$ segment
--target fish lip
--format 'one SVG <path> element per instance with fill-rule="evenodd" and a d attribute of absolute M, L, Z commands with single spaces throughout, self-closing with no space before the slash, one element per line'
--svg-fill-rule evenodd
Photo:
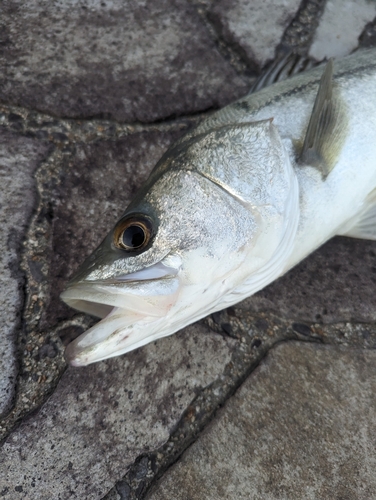
<path fill-rule="evenodd" d="M 135 274 L 137 273 L 130 273 L 127 275 L 119 275 L 114 277 L 102 279 L 86 279 L 80 282 L 68 282 L 63 292 L 61 292 L 60 296 L 64 301 L 63 295 L 69 290 L 82 288 L 84 287 L 88 289 L 93 287 L 100 286 L 112 285 L 117 286 L 129 284 L 130 286 L 134 285 L 138 283 L 143 284 L 160 282 L 166 281 L 166 282 L 176 278 L 177 273 L 175 274 L 166 274 L 166 276 L 149 279 L 137 279 L 131 275 Z"/>
<path fill-rule="evenodd" d="M 68 305 L 74 308 L 92 315 L 102 318 L 110 312 L 110 307 L 122 307 L 117 296 L 130 294 L 133 302 L 138 293 L 143 296 L 156 294 L 163 295 L 163 290 L 158 292 L 156 288 L 159 283 L 168 295 L 171 293 L 168 288 L 173 288 L 179 281 L 178 275 L 180 270 L 180 263 L 175 267 L 168 266 L 160 261 L 153 265 L 136 271 L 131 273 L 123 273 L 103 279 L 85 279 L 78 281 L 73 278 L 67 285 L 64 291 L 60 294 L 60 298 Z M 94 305 L 97 304 L 97 311 Z"/>
<path fill-rule="evenodd" d="M 68 364 L 75 367 L 84 366 L 86 366 L 84 364 L 80 363 L 80 355 L 83 350 L 84 349 L 77 349 L 77 344 L 76 339 L 68 344 L 65 349 L 64 354 L 64 358 L 67 364 Z"/>
<path fill-rule="evenodd" d="M 172 277 L 177 275 L 179 271 L 179 268 L 175 268 L 170 266 L 166 266 L 163 262 L 158 262 L 158 263 L 140 270 L 136 271 L 132 273 L 122 274 L 117 275 L 112 279 L 116 282 L 139 281 L 147 281 L 163 279 Z"/>
<path fill-rule="evenodd" d="M 160 279 L 172 277 L 177 275 L 180 269 L 180 264 L 176 267 L 168 266 L 161 261 L 160 261 L 152 265 L 130 273 L 123 272 L 111 277 L 102 279 L 94 277 L 90 279 L 90 274 L 83 279 L 77 279 L 77 272 L 66 285 L 66 289 L 76 286 L 83 283 L 98 284 L 102 283 L 113 284 L 120 282 L 133 281 L 135 282 L 142 281 L 142 282 Z"/>

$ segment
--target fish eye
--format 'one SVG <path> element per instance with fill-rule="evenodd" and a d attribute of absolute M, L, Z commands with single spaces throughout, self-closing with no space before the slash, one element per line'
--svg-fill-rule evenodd
<path fill-rule="evenodd" d="M 116 225 L 114 232 L 114 243 L 117 248 L 129 251 L 137 251 L 146 247 L 150 240 L 153 234 L 153 227 L 150 219 L 144 216 L 133 216 L 122 220 Z"/>

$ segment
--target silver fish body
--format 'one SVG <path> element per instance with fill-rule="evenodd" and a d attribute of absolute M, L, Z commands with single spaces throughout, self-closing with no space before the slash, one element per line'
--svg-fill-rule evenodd
<path fill-rule="evenodd" d="M 376 239 L 375 221 L 376 217 L 376 102 L 373 95 L 376 85 L 376 50 L 360 52 L 335 62 L 333 76 L 330 68 L 319 67 L 245 97 L 214 114 L 173 145 L 159 161 L 148 180 L 124 214 L 99 247 L 85 262 L 62 295 L 62 299 L 75 308 L 103 318 L 100 322 L 79 337 L 67 347 L 66 356 L 71 365 L 83 365 L 121 354 L 172 333 L 206 315 L 235 303 L 259 290 L 283 274 L 328 239 L 339 234 Z"/>

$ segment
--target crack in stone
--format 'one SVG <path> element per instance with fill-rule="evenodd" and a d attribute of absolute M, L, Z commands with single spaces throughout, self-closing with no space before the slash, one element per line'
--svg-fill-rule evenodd
<path fill-rule="evenodd" d="M 95 119 L 61 118 L 24 108 L 13 106 L 0 105 L 0 125 L 5 128 L 37 139 L 47 140 L 61 147 L 69 143 L 83 142 L 87 143 L 108 139 L 113 140 L 136 133 L 156 131 L 163 132 L 186 130 L 211 114 L 215 110 L 203 110 L 197 113 L 188 114 L 178 118 L 172 117 L 146 124 L 138 123 L 121 123 L 114 120 Z"/>
<path fill-rule="evenodd" d="M 206 29 L 221 55 L 248 84 L 250 88 L 255 79 L 258 74 L 258 67 L 251 61 L 242 47 L 234 42 L 227 40 L 223 33 L 222 24 L 220 19 L 209 11 L 210 8 L 213 4 L 213 2 L 207 2 L 197 0 L 199 1 L 192 2 L 201 18 Z"/>
<path fill-rule="evenodd" d="M 359 38 L 359 46 L 360 48 L 364 48 L 375 47 L 376 45 L 376 17 L 375 19 L 367 24 L 364 29 Z"/>
<path fill-rule="evenodd" d="M 238 359 L 233 359 L 226 368 L 223 376 L 208 387 L 202 390 L 186 409 L 180 421 L 168 440 L 161 448 L 148 454 L 140 455 L 123 479 L 116 484 L 114 488 L 122 500 L 142 500 L 157 480 L 171 467 L 177 462 L 182 454 L 197 440 L 204 429 L 216 416 L 217 412 L 236 391 L 257 366 L 269 350 L 259 351 L 255 356 L 249 345 L 241 357 L 245 359 L 251 357 L 251 362 L 240 364 Z"/>
<path fill-rule="evenodd" d="M 38 329 L 38 324 L 44 299 L 48 293 L 48 267 L 48 261 L 46 257 L 50 251 L 50 242 L 48 214 L 45 213 L 46 201 L 46 194 L 43 186 L 47 173 L 51 175 L 57 158 L 62 154 L 56 147 L 39 166 L 34 174 L 38 199 L 35 207 L 35 211 L 28 227 L 20 256 L 20 268 L 25 277 L 24 291 L 25 295 L 24 305 L 21 315 L 22 328 L 18 339 L 17 346 L 19 365 L 14 405 L 4 418 L 0 422 L 0 440 L 4 439 L 18 424 L 20 420 L 40 406 L 47 398 L 55 388 L 65 368 L 65 363 L 62 356 L 61 342 L 53 332 L 49 332 L 42 336 Z M 55 352 L 50 351 L 49 359 L 57 357 L 53 365 L 39 355 L 39 350 L 45 342 L 48 336 L 48 342 L 55 346 Z M 39 280 L 37 275 L 32 273 L 30 263 L 38 264 L 38 270 L 43 279 Z M 43 375 L 48 371 L 48 376 Z"/>
<path fill-rule="evenodd" d="M 184 456 L 181 461 L 177 460 L 173 465 L 180 462 L 177 468 L 181 473 L 182 467 L 190 477 L 189 484 L 193 487 L 192 493 L 196 487 L 195 479 L 199 477 L 204 483 L 210 468 L 210 465 L 200 477 L 195 468 L 193 463 L 210 464 L 213 471 L 220 461 L 226 463 L 227 458 L 232 452 L 233 445 L 237 451 L 237 445 L 241 446 L 240 440 L 234 439 L 235 435 L 233 427 L 227 434 L 228 423 L 234 422 L 234 427 L 243 427 L 242 437 L 245 450 L 249 445 L 247 440 L 250 436 L 248 429 L 253 429 L 252 441 L 265 443 L 266 439 L 258 441 L 259 434 L 263 432 L 265 422 L 273 422 L 279 433 L 281 428 L 289 434 L 287 440 L 296 443 L 295 438 L 300 443 L 302 426 L 304 430 L 304 437 L 301 441 L 303 445 L 307 445 L 307 455 L 299 455 L 294 465 L 299 467 L 308 454 L 312 463 L 316 462 L 317 453 L 312 452 L 310 439 L 305 439 L 310 426 L 321 430 L 326 428 L 325 419 L 329 422 L 327 428 L 321 435 L 314 432 L 314 438 L 324 437 L 319 446 L 326 448 L 330 440 L 330 428 L 333 428 L 334 436 L 331 447 L 334 455 L 338 455 L 338 450 L 342 446 L 336 446 L 337 442 L 346 443 L 344 436 L 344 421 L 347 421 L 347 405 L 357 407 L 363 395 L 363 411 L 357 412 L 357 416 L 364 416 L 364 412 L 368 410 L 370 390 L 369 379 L 363 384 L 366 379 L 367 365 L 373 359 L 373 355 L 367 356 L 356 349 L 352 354 L 351 349 L 339 349 L 331 345 L 329 350 L 322 346 L 310 347 L 305 343 L 293 341 L 289 339 L 275 344 L 270 350 L 270 357 L 251 378 L 244 383 L 245 387 L 240 390 L 240 394 L 235 394 L 235 401 L 231 405 L 227 403 L 225 407 L 204 435 L 200 436 L 199 442 L 190 451 L 184 450 Z M 166 487 L 166 481 L 164 477 L 160 485 L 154 483 L 146 495 L 138 497 L 128 496 L 120 499 L 147 498 L 154 498 L 156 492 L 158 498 L 162 498 L 160 494 L 161 490 L 170 493 Z M 262 466 L 266 472 L 268 467 L 273 469 L 279 465 L 278 459 L 280 455 L 277 454 L 277 460 L 268 460 L 270 456 L 267 449 L 262 452 Z M 349 427 L 349 439 L 354 441 L 354 436 L 359 435 L 359 428 L 353 428 Z M 171 477 L 176 479 L 176 469 L 166 474 L 170 488 L 172 484 Z M 365 416 L 360 428 L 368 425 L 372 428 L 372 418 Z M 284 413 L 279 411 L 281 407 L 278 403 L 276 395 L 281 391 L 279 402 L 285 400 Z M 337 414 L 334 420 L 332 416 L 338 404 L 342 406 L 342 415 Z M 304 388 L 301 393 L 293 383 L 291 379 L 295 379 L 299 384 L 303 384 Z M 244 484 L 247 485 L 247 480 L 238 488 L 234 487 L 231 491 L 244 492 Z M 203 461 L 198 449 L 200 448 L 209 452 Z M 276 434 L 275 430 L 270 432 L 270 427 L 264 435 L 268 438 Z M 244 454 L 239 453 L 237 457 L 247 466 L 249 461 L 243 462 Z M 301 491 L 306 491 L 306 477 L 302 481 Z M 257 462 L 258 456 L 253 456 L 253 449 L 248 458 Z M 187 490 L 180 490 L 185 481 L 182 481 L 174 491 L 178 492 Z M 286 461 L 290 464 L 290 458 L 294 456 L 289 449 Z M 341 371 L 338 377 L 338 367 L 342 368 L 342 375 L 344 383 L 341 387 Z M 231 494 L 227 496 L 220 493 L 220 498 L 234 498 Z M 269 489 L 264 486 L 257 491 L 262 493 Z M 265 378 L 273 378 L 271 383 L 265 384 Z M 359 381 L 362 388 L 358 398 L 358 385 Z M 327 400 L 331 398 L 332 407 L 326 405 Z M 286 424 L 286 420 L 291 420 L 292 424 L 290 428 Z M 283 447 L 287 447 L 285 442 L 283 446 L 279 447 L 279 451 L 283 453 Z M 325 472 L 328 460 L 322 462 Z M 273 489 L 276 494 L 280 493 L 278 486 Z M 214 444 L 214 435 L 221 436 Z M 333 487 L 334 494 L 338 491 L 336 483 Z M 255 405 L 255 401 L 262 402 L 263 406 Z M 346 357 L 349 364 L 348 373 L 345 361 Z M 245 412 L 239 412 L 241 406 L 246 408 Z M 223 454 L 219 448 L 226 449 L 227 453 Z M 285 478 L 285 470 L 279 476 Z M 323 400 L 320 399 L 321 393 L 325 395 Z M 218 455 L 220 457 L 216 464 L 211 463 L 216 461 Z M 210 485 L 206 488 L 207 492 L 211 490 Z M 369 432 L 365 431 L 369 442 Z M 230 478 L 230 488 L 234 485 Z M 299 414 L 300 408 L 304 408 L 303 412 Z M 246 478 L 250 477 L 248 468 Z M 351 365 L 353 360 L 357 368 Z M 209 493 L 211 499 L 216 496 Z M 349 381 L 355 379 L 354 385 Z M 336 358 L 336 354 L 340 354 L 339 359 Z M 360 374 L 360 380 L 355 377 Z M 265 420 L 262 410 L 265 410 Z M 298 421 L 302 425 L 299 429 Z M 227 495 L 231 490 L 227 488 Z M 231 465 L 237 464 L 234 460 Z M 338 429 L 340 429 L 340 434 L 338 437 Z M 170 499 L 174 496 L 167 495 Z M 291 360 L 288 354 L 292 354 Z M 366 397 L 362 391 L 366 391 Z M 189 464 L 193 466 L 191 471 Z M 359 489 L 363 489 L 363 483 Z M 274 376 L 276 370 L 278 375 Z M 200 497 L 193 494 L 195 498 Z M 243 405 L 244 400 L 247 406 Z M 254 400 L 251 396 L 256 396 Z M 372 405 L 370 410 L 372 415 Z M 255 407 L 256 414 L 253 413 Z M 321 487 L 317 487 L 318 492 Z M 179 498 L 184 498 L 178 494 Z M 355 470 L 352 466 L 351 471 Z"/>
<path fill-rule="evenodd" d="M 321 17 L 323 13 L 327 0 L 302 0 L 299 8 L 295 16 L 286 29 L 279 45 L 276 50 L 276 57 L 280 56 L 291 50 L 295 53 L 301 55 L 306 56 L 308 52 Z"/>
<path fill-rule="evenodd" d="M 237 340 L 238 346 L 230 363 L 225 369 L 222 377 L 199 393 L 186 410 L 169 439 L 161 448 L 150 453 L 140 455 L 127 473 L 103 499 L 108 500 L 120 497 L 121 500 L 143 500 L 150 490 L 163 475 L 200 436 L 209 423 L 215 419 L 218 411 L 235 393 L 258 366 L 272 348 L 281 343 L 295 340 L 332 345 L 341 345 L 354 348 L 376 349 L 376 325 L 359 323 L 341 322 L 330 325 L 298 322 L 293 319 L 280 318 L 267 312 L 254 314 L 248 314 L 234 306 L 208 317 L 203 321 L 214 333 Z M 223 328 L 223 324 L 231 326 L 231 335 Z"/>

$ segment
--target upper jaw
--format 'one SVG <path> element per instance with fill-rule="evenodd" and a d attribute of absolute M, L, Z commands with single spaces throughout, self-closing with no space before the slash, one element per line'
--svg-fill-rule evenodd
<path fill-rule="evenodd" d="M 164 304 L 169 301 L 169 297 L 176 294 L 179 284 L 179 278 L 175 276 L 152 281 L 136 282 L 101 282 L 99 281 L 90 283 L 86 282 L 73 285 L 67 288 L 61 295 L 61 299 L 70 306 L 76 309 L 101 318 L 105 317 L 114 307 L 130 312 L 137 313 L 154 317 L 159 317 L 163 315 Z"/>
<path fill-rule="evenodd" d="M 153 316 L 160 316 L 159 309 L 155 307 L 155 301 L 152 297 L 170 295 L 176 291 L 178 280 L 177 275 L 180 268 L 167 266 L 159 262 L 151 266 L 129 274 L 121 273 L 106 279 L 90 279 L 90 276 L 83 280 L 78 281 L 74 278 L 60 296 L 63 301 L 73 308 L 93 315 L 102 318 L 108 314 L 114 306 L 135 312 L 146 312 Z"/>

